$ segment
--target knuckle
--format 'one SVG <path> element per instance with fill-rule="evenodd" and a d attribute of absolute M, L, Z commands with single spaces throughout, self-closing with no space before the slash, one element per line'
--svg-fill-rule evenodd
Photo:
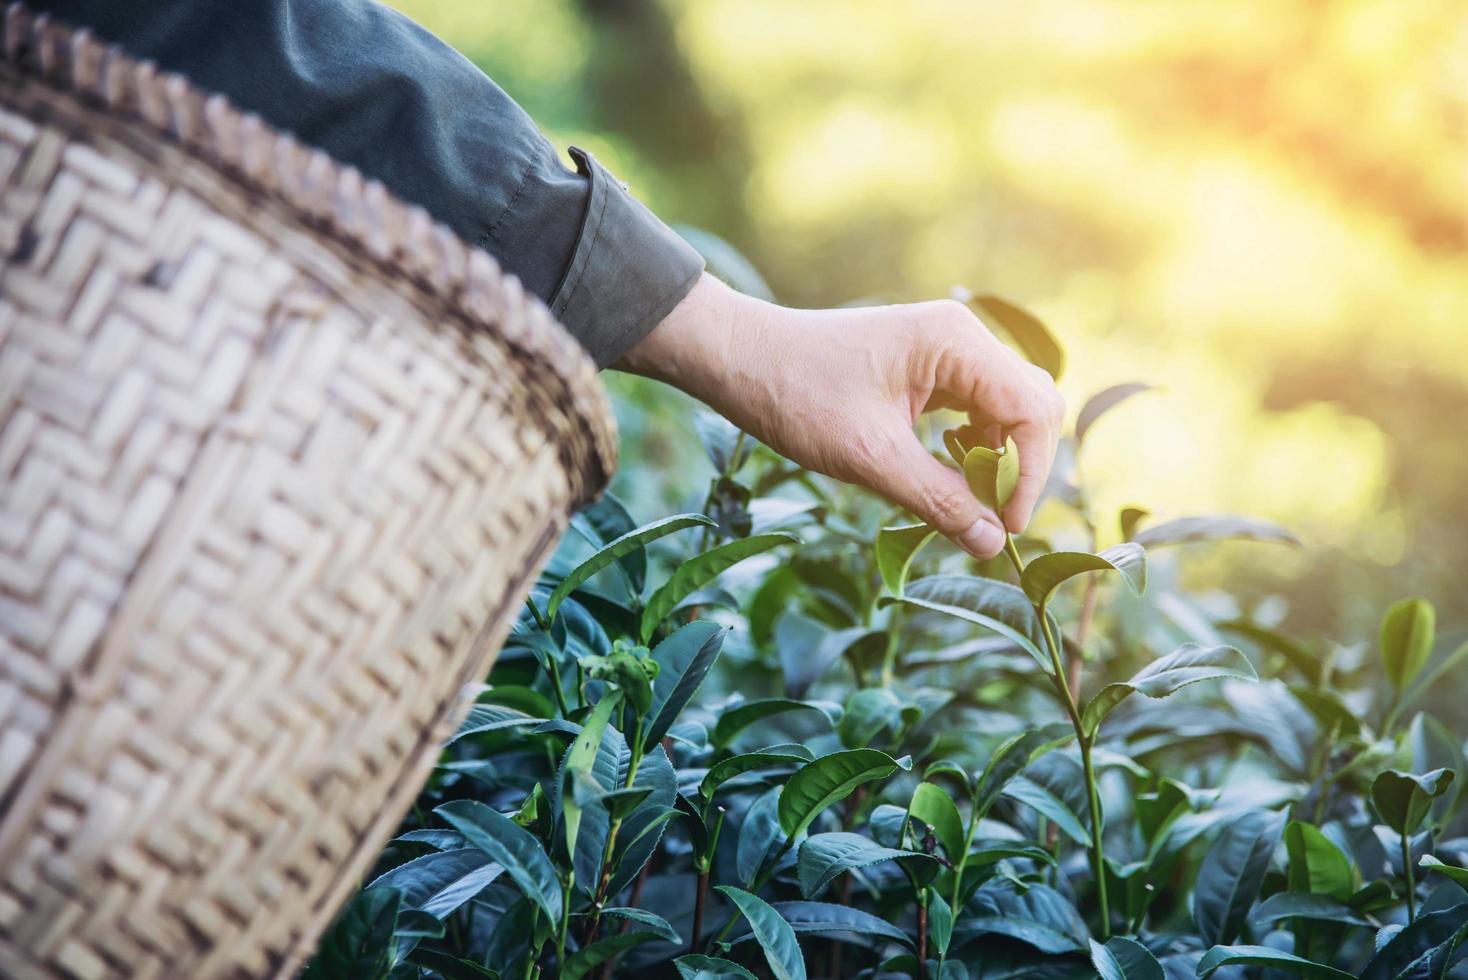
<path fill-rule="evenodd" d="M 928 484 L 921 489 L 920 500 L 926 516 L 941 529 L 949 532 L 965 529 L 959 525 L 966 525 L 965 517 L 972 506 L 972 499 L 967 493 L 952 486 Z"/>

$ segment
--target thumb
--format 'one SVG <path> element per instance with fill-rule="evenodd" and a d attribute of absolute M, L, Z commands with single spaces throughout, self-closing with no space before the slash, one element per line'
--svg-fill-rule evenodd
<path fill-rule="evenodd" d="M 986 560 L 999 554 L 1004 546 L 1005 534 L 1001 520 L 973 495 L 963 475 L 934 458 L 912 433 L 899 441 L 891 464 L 880 469 L 881 476 L 872 488 L 913 513 L 976 558 Z"/>

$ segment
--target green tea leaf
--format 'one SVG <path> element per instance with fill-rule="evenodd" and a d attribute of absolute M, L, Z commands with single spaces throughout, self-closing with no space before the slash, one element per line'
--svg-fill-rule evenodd
<path fill-rule="evenodd" d="M 1325 894 L 1313 894 L 1306 892 L 1290 891 L 1277 893 L 1262 901 L 1249 915 L 1250 920 L 1262 925 L 1269 925 L 1285 919 L 1303 919 L 1337 923 L 1360 927 L 1370 927 L 1371 923 L 1360 915 L 1350 906 Z"/>
<path fill-rule="evenodd" d="M 1416 921 L 1391 933 L 1384 929 L 1377 936 L 1378 951 L 1359 974 L 1358 980 L 1413 980 L 1422 976 L 1443 977 L 1450 960 L 1456 959 L 1468 928 L 1468 903 L 1462 903 L 1447 909 L 1421 912 Z"/>
<path fill-rule="evenodd" d="M 544 616 L 547 622 L 553 622 L 562 601 L 598 572 L 628 554 L 642 549 L 650 542 L 680 530 L 694 526 L 712 526 L 714 522 L 704 516 L 690 513 L 671 517 L 645 525 L 612 541 L 579 565 L 558 584 L 548 600 Z"/>
<path fill-rule="evenodd" d="M 1312 685 L 1318 687 L 1324 682 L 1324 661 L 1322 657 L 1298 640 L 1280 631 L 1264 627 L 1243 618 L 1216 623 L 1219 628 L 1251 639 L 1261 650 L 1279 654 Z"/>
<path fill-rule="evenodd" d="M 714 623 L 697 621 L 681 627 L 652 649 L 651 657 L 659 664 L 659 672 L 653 683 L 652 701 L 644 731 L 644 750 L 649 750 L 660 741 L 689 702 L 717 659 L 727 630 Z"/>
<path fill-rule="evenodd" d="M 1224 966 L 1258 966 L 1311 978 L 1320 978 L 1324 980 L 1356 980 L 1354 975 L 1323 964 L 1316 963 L 1272 947 L 1241 945 L 1216 945 L 1207 952 L 1198 963 L 1197 976 L 1205 979 Z"/>
<path fill-rule="evenodd" d="M 602 917 L 632 922 L 644 927 L 646 931 L 667 942 L 682 944 L 683 940 L 679 933 L 662 917 L 656 914 L 639 908 L 627 907 L 610 907 L 602 910 Z"/>
<path fill-rule="evenodd" d="M 1069 725 L 1058 723 L 1042 728 L 1033 728 L 1010 737 L 993 750 L 983 771 L 975 782 L 973 797 L 973 811 L 975 818 L 983 818 L 1007 784 L 1033 761 L 1055 744 L 1070 729 Z"/>
<path fill-rule="evenodd" d="M 813 834 L 800 845 L 797 868 L 801 892 L 806 899 L 812 898 L 833 880 L 845 872 L 890 861 L 906 861 L 922 880 L 930 880 L 938 871 L 938 863 L 931 856 L 920 852 L 883 847 L 863 835 L 846 832 Z"/>
<path fill-rule="evenodd" d="M 1341 902 L 1347 901 L 1359 886 L 1359 878 L 1349 858 L 1317 828 L 1307 822 L 1291 821 L 1285 829 L 1284 840 L 1288 855 L 1288 882 L 1291 890 L 1327 896 Z"/>
<path fill-rule="evenodd" d="M 637 525 L 620 500 L 610 493 L 604 493 L 600 499 L 584 507 L 571 518 L 570 526 L 593 547 L 600 548 L 637 529 Z M 632 595 L 640 595 L 645 585 L 647 558 L 645 549 L 633 549 L 616 560 L 625 575 Z"/>
<path fill-rule="evenodd" d="M 1435 639 L 1435 610 L 1431 603 L 1418 597 L 1399 601 L 1389 608 L 1382 621 L 1380 631 L 1380 650 L 1387 678 L 1398 691 L 1404 691 L 1426 664 Z"/>
<path fill-rule="evenodd" d="M 996 326 L 1010 337 L 1029 360 L 1049 373 L 1054 379 L 1059 380 L 1065 368 L 1065 353 L 1059 342 L 1044 323 L 1024 309 L 992 294 L 973 295 L 956 288 L 955 296 L 968 304 L 985 324 L 992 329 Z"/>
<path fill-rule="evenodd" d="M 1383 823 L 1399 834 L 1412 834 L 1418 829 L 1432 805 L 1432 801 L 1448 791 L 1455 776 L 1451 769 L 1438 769 L 1426 774 L 1419 775 L 1388 769 L 1379 774 L 1371 785 L 1371 800 Z"/>
<path fill-rule="evenodd" d="M 979 501 L 995 512 L 999 511 L 998 488 L 999 465 L 1001 454 L 990 448 L 983 446 L 976 446 L 968 451 L 964 458 L 963 469 L 970 490 Z"/>
<path fill-rule="evenodd" d="M 1247 658 L 1235 648 L 1224 646 L 1206 647 L 1190 643 L 1165 656 L 1153 661 L 1127 681 L 1105 685 L 1086 705 L 1083 712 L 1083 726 L 1088 734 L 1095 734 L 1105 716 L 1130 695 L 1136 693 L 1155 699 L 1165 698 L 1192 684 L 1207 680 L 1230 678 L 1251 681 L 1257 680 L 1257 675 Z"/>
<path fill-rule="evenodd" d="M 720 885 L 716 889 L 726 895 L 748 921 L 776 980 L 805 980 L 807 975 L 802 954 L 794 931 L 788 922 L 764 901 L 751 893 L 732 886 Z"/>
<path fill-rule="evenodd" d="M 1076 843 L 1084 847 L 1089 844 L 1089 833 L 1083 821 L 1069 805 L 1049 788 L 1023 775 L 1013 777 L 1001 792 L 1003 796 L 1024 804 L 1046 818 Z"/>
<path fill-rule="evenodd" d="M 918 524 L 883 528 L 878 532 L 875 548 L 875 557 L 881 579 L 891 594 L 900 597 L 903 593 L 910 566 L 915 556 L 937 532 L 926 524 Z"/>
<path fill-rule="evenodd" d="M 726 542 L 683 562 L 669 579 L 653 593 L 643 611 L 640 622 L 640 638 L 646 643 L 656 628 L 685 596 L 706 585 L 734 564 L 782 544 L 798 543 L 799 538 L 787 532 L 775 532 Z"/>
<path fill-rule="evenodd" d="M 581 730 L 569 748 L 562 769 L 562 779 L 574 782 L 579 774 L 587 776 L 594 768 L 604 734 L 607 728 L 612 714 L 622 703 L 621 695 L 615 692 L 600 700 L 592 710 Z M 565 838 L 568 855 L 574 855 L 583 809 L 581 794 L 574 792 L 568 793 L 562 788 L 562 808 L 566 831 Z"/>
<path fill-rule="evenodd" d="M 494 704 L 475 704 L 470 710 L 464 721 L 455 733 L 444 745 L 451 745 L 468 736 L 489 732 L 536 726 L 547 719 L 532 717 L 515 709 Z"/>
<path fill-rule="evenodd" d="M 1100 980 L 1165 980 L 1164 970 L 1153 954 L 1144 946 L 1134 940 L 1123 937 L 1112 937 L 1104 946 L 1094 940 L 1090 941 L 1091 960 Z"/>
<path fill-rule="evenodd" d="M 674 964 L 679 972 L 681 980 L 758 980 L 755 976 L 743 967 L 725 959 L 697 954 L 688 954 L 675 959 Z"/>
<path fill-rule="evenodd" d="M 1141 595 L 1146 589 L 1146 550 L 1135 543 L 1128 542 L 1110 547 L 1098 554 L 1075 552 L 1055 552 L 1038 556 L 1027 565 L 1021 578 L 1021 585 L 1027 597 L 1035 604 L 1044 603 L 1060 584 L 1075 576 L 1097 571 L 1117 571 L 1134 594 Z"/>
<path fill-rule="evenodd" d="M 997 462 L 995 480 L 996 498 L 999 509 L 1006 507 L 1018 485 L 1020 474 L 1020 457 L 1017 445 L 1012 437 L 1006 437 L 1004 453 Z"/>
<path fill-rule="evenodd" d="M 937 840 L 943 847 L 950 861 L 956 864 L 963 855 L 965 847 L 965 836 L 963 820 L 953 799 L 942 787 L 925 781 L 919 784 L 913 795 L 908 811 L 910 816 L 931 827 Z"/>
<path fill-rule="evenodd" d="M 807 764 L 793 775 L 783 788 L 779 798 L 778 811 L 779 824 L 787 838 L 794 838 L 810 824 L 821 811 L 846 797 L 860 784 L 889 776 L 899 768 L 910 768 L 910 760 L 894 760 L 885 753 L 872 749 L 856 749 L 830 754 Z"/>
<path fill-rule="evenodd" d="M 438 974 L 446 980 L 500 980 L 500 973 L 473 961 L 420 946 L 414 949 L 407 960 L 411 963 L 428 969 Z"/>
<path fill-rule="evenodd" d="M 911 607 L 945 614 L 985 628 L 1010 640 L 1027 653 L 1046 671 L 1050 669 L 1048 655 L 1042 652 L 1043 639 L 1039 621 L 1033 605 L 1021 589 L 1007 583 L 975 576 L 945 575 L 925 578 L 911 584 L 901 599 L 884 601 L 897 601 Z"/>
<path fill-rule="evenodd" d="M 1434 856 L 1430 855 L 1423 855 L 1419 861 L 1420 866 L 1443 875 L 1468 890 L 1468 869 L 1444 863 Z"/>
<path fill-rule="evenodd" d="M 843 747 L 854 748 L 870 745 L 880 733 L 889 728 L 895 730 L 901 726 L 904 703 L 889 688 L 862 688 L 852 693 L 846 702 L 838 730 Z"/>
<path fill-rule="evenodd" d="M 648 942 L 656 941 L 663 938 L 653 932 L 636 931 L 623 934 L 614 934 L 601 939 L 569 955 L 559 974 L 560 980 L 580 980 L 596 968 L 629 949 Z"/>
<path fill-rule="evenodd" d="M 394 888 L 401 892 L 403 908 L 420 910 L 441 918 L 449 915 L 489 886 L 504 872 L 504 868 L 490 859 L 478 848 L 457 848 L 428 854 L 397 866 L 374 880 L 368 887 Z"/>
<path fill-rule="evenodd" d="M 913 947 L 913 939 L 903 930 L 877 916 L 854 907 L 811 901 L 786 901 L 771 904 L 773 908 L 789 923 L 797 935 L 814 935 L 826 938 L 868 941 L 872 937 L 880 937 L 909 947 Z M 734 937 L 733 942 L 739 942 L 741 937 Z"/>
<path fill-rule="evenodd" d="M 338 914 L 334 922 L 322 938 L 312 963 L 306 974 L 306 980 L 344 980 L 348 978 L 379 978 L 385 976 L 391 963 L 393 945 L 393 934 L 401 903 L 401 893 L 393 887 L 376 887 L 358 892 Z"/>
<path fill-rule="evenodd" d="M 724 748 L 742 731 L 750 725 L 777 714 L 793 711 L 816 711 L 830 723 L 834 725 L 833 716 L 839 717 L 841 706 L 826 703 L 780 698 L 771 698 L 745 702 L 721 712 L 713 730 L 710 734 L 710 742 L 716 750 Z"/>
<path fill-rule="evenodd" d="M 786 766 L 798 766 L 813 760 L 814 756 L 805 746 L 797 744 L 783 744 L 727 758 L 710 767 L 700 784 L 699 791 L 705 800 L 712 799 L 719 786 L 726 781 L 747 772 Z"/>
<path fill-rule="evenodd" d="M 1001 935 L 1016 939 L 1049 954 L 1089 952 L 1090 935 L 1084 921 L 1069 900 L 1055 890 L 1044 885 L 1030 885 L 1021 891 L 1013 881 L 996 879 L 984 884 L 969 901 L 965 915 L 954 927 L 954 940 L 959 946 L 979 935 Z"/>
<path fill-rule="evenodd" d="M 1194 885 L 1193 914 L 1201 939 L 1210 945 L 1231 942 L 1240 932 L 1250 907 L 1258 896 L 1271 856 L 1281 837 L 1286 820 L 1286 813 L 1252 809 L 1230 822 L 1218 836 L 1202 862 Z"/>
<path fill-rule="evenodd" d="M 1301 548 L 1302 544 L 1293 533 L 1278 524 L 1260 519 L 1233 515 L 1206 515 L 1178 519 L 1149 527 L 1136 532 L 1132 537 L 1133 541 L 1149 549 L 1165 546 L 1197 542 L 1239 539 L 1281 543 Z"/>
<path fill-rule="evenodd" d="M 934 889 L 928 896 L 928 927 L 932 948 L 942 956 L 947 954 L 952 938 L 954 923 L 954 914 L 952 909 L 944 898 Z"/>
<path fill-rule="evenodd" d="M 494 861 L 501 865 L 524 894 L 537 905 L 550 923 L 559 921 L 561 906 L 560 884 L 552 864 L 540 842 L 526 830 L 488 806 L 473 800 L 456 800 L 437 807 L 434 812 L 461 833 L 469 844 L 485 852 Z"/>
<path fill-rule="evenodd" d="M 1132 382 L 1111 386 L 1091 396 L 1083 405 L 1077 416 L 1074 431 L 1074 439 L 1078 449 L 1092 426 L 1105 414 L 1134 395 L 1154 389 L 1146 383 Z"/>

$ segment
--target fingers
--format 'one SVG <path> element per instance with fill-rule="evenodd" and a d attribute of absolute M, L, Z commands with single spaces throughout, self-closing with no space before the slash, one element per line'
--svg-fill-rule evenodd
<path fill-rule="evenodd" d="M 1047 482 L 1055 457 L 1064 417 L 1064 403 L 1049 375 L 1002 344 L 973 316 L 965 310 L 953 320 L 935 325 L 934 332 L 941 356 L 934 372 L 936 387 L 961 401 L 973 420 L 995 426 L 1014 439 L 1020 455 L 1020 475 L 1016 490 L 1003 510 L 1004 524 L 1012 534 L 1025 530 Z M 997 438 L 990 445 L 1002 445 Z"/>
<path fill-rule="evenodd" d="M 875 465 L 868 469 L 868 486 L 913 513 L 977 559 L 990 559 L 1004 548 L 1005 536 L 999 518 L 974 497 L 961 473 L 934 458 L 910 430 L 893 436 L 884 459 L 873 459 Z"/>
<path fill-rule="evenodd" d="M 1057 443 L 1054 431 L 1038 423 L 1026 422 L 1012 428 L 1009 432 L 1019 454 L 1020 474 L 1016 489 L 1003 510 L 1004 525 L 1013 533 L 1020 533 L 1027 527 L 1048 478 L 1054 459 Z"/>

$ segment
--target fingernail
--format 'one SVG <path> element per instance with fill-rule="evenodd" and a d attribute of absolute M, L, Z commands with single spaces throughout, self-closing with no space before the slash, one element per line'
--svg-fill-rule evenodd
<path fill-rule="evenodd" d="M 981 518 L 967 530 L 958 536 L 957 543 L 973 556 L 982 560 L 993 558 L 1004 548 L 1004 532 L 994 524 Z"/>

